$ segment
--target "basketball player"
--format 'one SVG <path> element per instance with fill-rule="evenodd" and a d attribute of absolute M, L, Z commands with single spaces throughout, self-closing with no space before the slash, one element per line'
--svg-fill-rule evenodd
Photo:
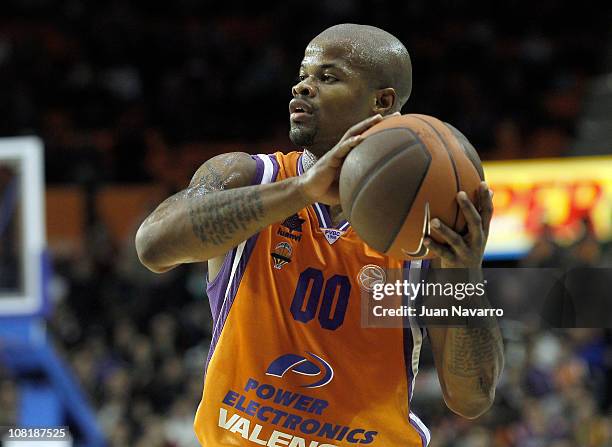
<path fill-rule="evenodd" d="M 206 446 L 257 446 L 323 447 L 368 444 L 387 447 L 426 445 L 431 438 L 428 429 L 409 408 L 424 329 L 415 327 L 384 329 L 362 328 L 360 322 L 360 295 L 356 277 L 363 266 L 372 265 L 388 269 L 401 269 L 405 262 L 384 256 L 365 245 L 352 229 L 340 210 L 337 178 L 344 158 L 361 140 L 360 134 L 389 115 L 399 112 L 411 93 L 411 62 L 405 47 L 391 34 L 370 26 L 344 24 L 331 27 L 313 39 L 307 46 L 290 103 L 290 139 L 304 151 L 252 156 L 245 153 L 229 153 L 212 158 L 197 170 L 188 188 L 167 199 L 144 221 L 135 239 L 141 261 L 154 272 L 163 272 L 183 263 L 208 261 L 207 290 L 214 319 L 214 329 L 207 364 L 203 395 L 193 426 L 201 443 Z M 447 407 L 466 418 L 476 418 L 490 407 L 503 362 L 499 329 L 429 328 L 428 333 Z M 447 244 L 426 240 L 438 266 L 480 268 L 492 211 L 492 201 L 487 185 L 481 184 L 479 212 L 462 192 L 456 197 L 470 227 L 464 238 L 435 219 L 431 225 Z M 411 269 L 427 265 L 412 261 Z"/>

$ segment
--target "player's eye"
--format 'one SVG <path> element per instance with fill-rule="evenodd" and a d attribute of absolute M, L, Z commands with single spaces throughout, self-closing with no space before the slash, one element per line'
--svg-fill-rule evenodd
<path fill-rule="evenodd" d="M 338 80 L 335 76 L 328 74 L 323 74 L 321 77 L 322 81 L 328 83 L 332 83 Z"/>
<path fill-rule="evenodd" d="M 298 83 L 304 81 L 308 76 L 304 74 L 300 74 L 296 77 L 295 82 L 296 83 Z"/>

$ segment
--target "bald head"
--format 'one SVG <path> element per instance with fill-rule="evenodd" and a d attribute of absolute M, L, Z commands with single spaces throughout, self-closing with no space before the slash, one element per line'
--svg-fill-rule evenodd
<path fill-rule="evenodd" d="M 410 96 L 412 85 L 412 70 L 410 57 L 404 45 L 393 35 L 381 29 L 372 26 L 353 24 L 338 24 L 327 29 L 310 41 L 309 48 L 315 48 L 319 46 L 337 45 L 343 47 L 352 65 L 366 73 L 373 87 L 378 89 L 387 88 L 393 88 L 397 94 L 398 105 L 397 110 L 401 108 Z"/>
<path fill-rule="evenodd" d="M 410 58 L 406 49 L 398 39 L 383 30 L 370 26 L 350 24 L 340 24 L 327 29 L 312 40 L 306 48 L 300 66 L 297 84 L 292 87 L 293 98 L 290 104 L 290 137 L 293 143 L 312 152 L 319 157 L 333 148 L 349 128 L 371 116 L 379 114 L 385 116 L 400 111 L 410 95 L 412 78 Z"/>

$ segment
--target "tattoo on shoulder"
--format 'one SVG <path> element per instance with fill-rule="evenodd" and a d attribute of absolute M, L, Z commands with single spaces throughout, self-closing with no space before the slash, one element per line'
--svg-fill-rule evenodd
<path fill-rule="evenodd" d="M 242 174 L 232 169 L 241 155 L 233 154 L 217 162 L 205 164 L 194 177 L 189 187 L 168 198 L 146 219 L 146 223 L 154 223 L 162 220 L 173 212 L 173 204 L 177 202 L 184 202 L 188 209 L 193 232 L 204 244 L 220 245 L 234 238 L 237 231 L 247 229 L 251 223 L 262 219 L 264 214 L 263 203 L 260 193 L 252 190 L 236 189 L 227 189 L 231 183 L 240 184 L 236 182 Z M 205 200 L 201 199 L 213 192 L 217 192 Z"/>
<path fill-rule="evenodd" d="M 207 190 L 212 191 L 225 190 L 228 184 L 229 184 L 240 176 L 240 174 L 236 172 L 228 173 L 237 160 L 239 156 L 238 154 L 233 154 L 222 160 L 221 167 L 224 173 L 220 172 L 215 164 L 206 164 L 202 167 L 205 168 L 205 172 L 201 173 L 197 181 L 192 183 L 191 187 L 206 187 Z"/>
<path fill-rule="evenodd" d="M 202 196 L 211 192 L 223 190 L 233 178 L 231 175 L 226 178 L 216 169 L 214 165 L 204 165 L 206 172 L 196 177 L 187 189 L 180 191 L 166 199 L 157 209 L 156 212 L 149 215 L 145 222 L 151 223 L 159 221 L 166 217 L 171 211 L 171 205 L 176 202 L 182 201 L 193 197 Z M 233 156 L 224 161 L 224 165 L 230 166 L 237 157 Z"/>

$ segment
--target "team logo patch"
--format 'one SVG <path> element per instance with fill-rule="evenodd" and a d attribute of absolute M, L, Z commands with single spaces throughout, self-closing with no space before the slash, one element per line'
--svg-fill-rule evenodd
<path fill-rule="evenodd" d="M 334 243 L 342 236 L 344 232 L 340 230 L 331 228 L 326 228 L 322 229 L 324 235 L 326 239 L 330 245 Z"/>
<path fill-rule="evenodd" d="M 373 291 L 376 284 L 384 284 L 386 280 L 386 274 L 383 268 L 377 265 L 372 264 L 368 264 L 361 268 L 357 275 L 357 280 L 361 288 L 369 292 Z"/>
<path fill-rule="evenodd" d="M 330 364 L 315 354 L 307 352 L 316 362 L 314 362 L 303 356 L 294 354 L 286 354 L 279 357 L 270 364 L 266 371 L 266 375 L 282 378 L 289 372 L 296 374 L 315 377 L 323 376 L 311 384 L 301 386 L 307 388 L 316 388 L 324 386 L 330 382 L 333 378 L 334 372 Z"/>
<path fill-rule="evenodd" d="M 276 246 L 272 252 L 271 251 L 271 256 L 273 260 L 273 265 L 275 269 L 280 269 L 287 263 L 291 262 L 292 250 L 291 245 L 287 242 L 279 242 Z"/>

